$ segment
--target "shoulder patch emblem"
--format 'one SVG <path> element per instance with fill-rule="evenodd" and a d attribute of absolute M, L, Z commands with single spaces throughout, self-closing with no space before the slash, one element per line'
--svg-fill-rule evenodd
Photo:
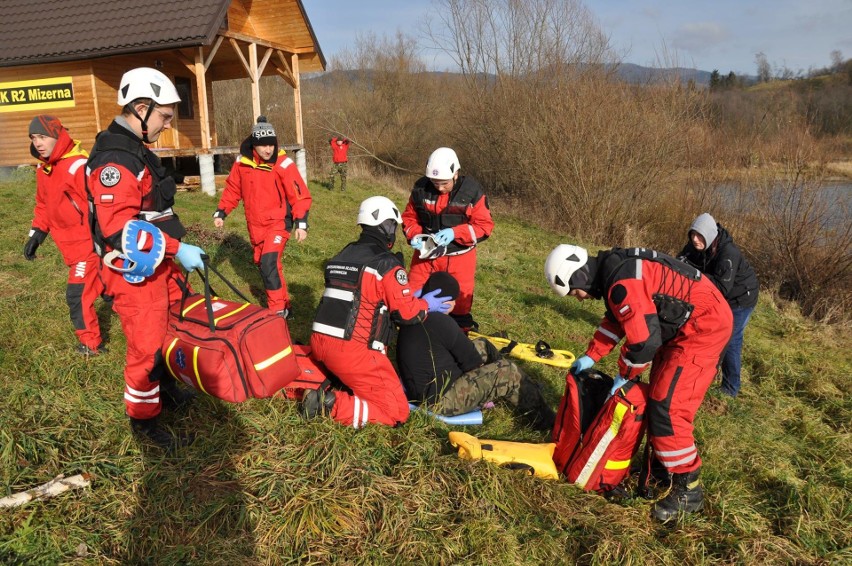
<path fill-rule="evenodd" d="M 395 276 L 397 281 L 400 285 L 404 286 L 408 284 L 408 279 L 406 271 L 403 269 L 398 269 Z"/>
<path fill-rule="evenodd" d="M 106 187 L 112 187 L 118 184 L 121 178 L 121 172 L 115 167 L 110 165 L 103 168 L 100 173 L 99 178 L 101 184 Z"/>

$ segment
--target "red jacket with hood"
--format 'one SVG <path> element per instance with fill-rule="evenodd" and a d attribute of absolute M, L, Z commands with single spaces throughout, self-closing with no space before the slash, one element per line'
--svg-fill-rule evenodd
<path fill-rule="evenodd" d="M 36 202 L 32 227 L 51 235 L 63 257 L 64 262 L 69 266 L 84 260 L 94 252 L 88 217 L 88 204 L 85 183 L 85 167 L 88 155 L 86 151 L 80 148 L 80 142 L 71 139 L 63 127 L 51 154 L 47 159 L 42 158 L 31 144 L 31 153 L 42 162 L 36 172 Z"/>
<path fill-rule="evenodd" d="M 241 144 L 241 157 L 234 165 L 226 181 L 226 185 L 218 206 L 227 216 L 243 201 L 251 244 L 255 245 L 264 240 L 268 231 L 272 229 L 282 228 L 289 232 L 294 228 L 308 229 L 307 219 L 312 200 L 309 190 L 294 161 L 288 157 L 283 150 L 278 151 L 273 162 L 263 162 L 251 146 L 251 137 Z"/>

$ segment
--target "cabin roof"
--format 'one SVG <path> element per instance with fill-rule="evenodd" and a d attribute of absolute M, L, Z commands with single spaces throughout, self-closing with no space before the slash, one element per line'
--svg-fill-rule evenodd
<path fill-rule="evenodd" d="M 79 0 L 3 0 L 0 7 L 0 67 L 68 61 L 121 54 L 210 44 L 223 25 L 231 0 L 88 0 L 84 3 Z"/>

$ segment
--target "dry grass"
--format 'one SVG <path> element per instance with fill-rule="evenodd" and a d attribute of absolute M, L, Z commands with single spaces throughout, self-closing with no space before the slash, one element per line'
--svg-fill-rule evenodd
<path fill-rule="evenodd" d="M 0 323 L 0 393 L 5 401 L 0 414 L 0 476 L 6 494 L 28 488 L 62 473 L 90 472 L 96 476 L 92 488 L 0 514 L 0 562 L 7 564 L 483 564 L 581 563 L 586 564 L 839 564 L 850 561 L 850 433 L 852 389 L 848 334 L 804 320 L 794 307 L 779 308 L 764 296 L 746 333 L 744 388 L 736 401 L 712 393 L 697 417 L 697 438 L 703 452 L 707 510 L 668 530 L 651 522 L 646 501 L 613 504 L 561 482 L 540 480 L 456 457 L 447 441 L 448 427 L 417 413 L 401 428 L 372 427 L 357 432 L 328 421 L 304 423 L 291 402 L 258 400 L 232 406 L 209 398 L 200 399 L 188 413 L 167 416 L 170 427 L 198 432 L 196 444 L 170 457 L 135 443 L 129 434 L 120 394 L 124 340 L 116 317 L 102 311 L 112 352 L 86 362 L 69 352 L 74 343 L 63 300 L 64 270 L 53 244 L 46 242 L 34 263 L 20 256 L 32 192 L 31 179 L 0 184 L 0 202 L 9 220 L 0 225 L 1 294 L 9 298 Z M 547 250 L 567 236 L 501 213 L 494 236 L 482 245 L 475 312 L 485 332 L 504 330 L 521 339 L 545 339 L 553 346 L 581 352 L 601 313 L 600 305 L 569 302 L 551 297 L 540 271 Z M 398 189 L 356 178 L 349 193 L 332 193 L 315 183 L 311 236 L 302 246 L 290 246 L 284 268 L 297 302 L 293 337 L 305 341 L 322 286 L 322 263 L 353 237 L 356 205 L 370 194 L 386 194 L 402 205 Z M 224 237 L 209 226 L 214 200 L 197 193 L 180 193 L 177 207 L 190 228 L 190 241 L 202 244 L 245 292 L 259 283 L 237 216 Z M 467 430 L 480 437 L 539 443 L 544 437 L 519 425 L 505 408 L 488 411 L 483 426 Z M 525 369 L 544 384 L 548 399 L 556 405 L 564 382 L 560 371 L 536 364 Z M 602 368 L 612 372 L 614 362 L 606 359 Z"/>

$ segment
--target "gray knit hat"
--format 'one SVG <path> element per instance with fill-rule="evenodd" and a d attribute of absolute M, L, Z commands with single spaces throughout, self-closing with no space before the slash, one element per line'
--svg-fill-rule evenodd
<path fill-rule="evenodd" d="M 37 115 L 31 121 L 28 130 L 28 135 L 42 135 L 57 139 L 64 128 L 59 119 L 50 115 Z"/>
<path fill-rule="evenodd" d="M 252 146 L 267 145 L 277 145 L 277 140 L 276 133 L 272 125 L 267 120 L 266 116 L 259 116 L 256 123 L 252 128 L 251 136 L 252 140 Z"/>
<path fill-rule="evenodd" d="M 701 235 L 704 239 L 707 247 L 710 247 L 715 240 L 718 234 L 717 224 L 714 218 L 708 213 L 703 213 L 695 219 L 690 228 L 690 232 L 694 231 Z"/>

